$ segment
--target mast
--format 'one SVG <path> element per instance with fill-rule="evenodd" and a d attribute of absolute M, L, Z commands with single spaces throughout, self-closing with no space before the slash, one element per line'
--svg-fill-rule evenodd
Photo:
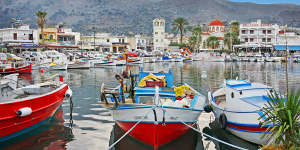
<path fill-rule="evenodd" d="M 288 64 L 288 58 L 287 60 L 288 54 L 288 48 L 287 43 L 288 45 L 287 40 L 286 34 L 287 24 L 284 28 L 285 38 L 286 42 L 285 40 L 286 44 L 285 42 L 286 46 L 285 59 L 285 65 L 286 79 L 286 98 L 288 98 L 288 91 L 289 93 L 288 88 L 288 70 L 287 66 L 288 68 L 287 62 Z"/>

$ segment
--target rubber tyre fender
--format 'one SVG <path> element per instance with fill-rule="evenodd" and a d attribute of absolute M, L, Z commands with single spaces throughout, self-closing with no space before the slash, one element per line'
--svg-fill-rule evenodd
<path fill-rule="evenodd" d="M 227 124 L 227 118 L 225 114 L 223 113 L 222 113 L 219 118 L 219 122 L 220 126 L 222 129 L 226 129 L 227 125 L 226 122 Z"/>

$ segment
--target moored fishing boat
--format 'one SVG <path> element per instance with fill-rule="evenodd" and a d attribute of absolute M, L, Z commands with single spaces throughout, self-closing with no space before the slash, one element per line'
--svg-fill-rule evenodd
<path fill-rule="evenodd" d="M 259 119 L 263 114 L 261 110 L 265 105 L 269 101 L 268 94 L 273 92 L 273 88 L 259 83 L 251 83 L 247 81 L 243 80 L 227 80 L 223 87 L 219 89 L 213 93 L 209 92 L 208 95 L 209 102 L 215 115 L 219 120 L 221 127 L 229 131 L 233 134 L 243 139 L 260 145 L 264 144 L 268 144 L 268 140 L 266 137 L 262 139 L 262 135 L 266 133 L 266 128 L 273 125 L 267 125 L 262 128 L 260 123 L 265 117 L 260 120 Z"/>
<path fill-rule="evenodd" d="M 6 66 L 1 65 L 0 68 L 0 74 L 5 74 L 20 73 L 31 73 L 31 71 L 32 65 L 22 66 L 19 67 L 15 65 L 4 65 Z"/>
<path fill-rule="evenodd" d="M 175 88 L 173 86 L 173 73 L 171 69 L 166 73 L 161 72 L 157 73 L 151 72 L 145 72 L 142 67 L 138 75 L 139 79 L 138 80 L 139 86 L 134 88 L 135 98 L 132 103 L 121 103 L 116 100 L 113 102 L 119 102 L 110 108 L 113 118 L 121 129 L 126 132 L 130 131 L 131 136 L 139 140 L 152 146 L 155 150 L 185 134 L 190 129 L 183 122 L 189 125 L 193 125 L 197 122 L 198 118 L 202 111 L 205 101 L 205 97 L 189 86 L 185 85 Z"/>
<path fill-rule="evenodd" d="M 48 81 L 48 82 L 32 85 L 14 89 L 9 87 L 2 87 L 2 89 L 5 88 L 5 90 L 1 90 L 1 92 L 5 92 L 0 99 L 0 143 L 30 131 L 39 126 L 51 118 L 53 115 L 61 105 L 63 101 L 66 96 L 71 96 L 71 91 L 66 83 L 58 81 Z"/>
<path fill-rule="evenodd" d="M 97 67 L 110 66 L 116 66 L 116 62 L 113 60 L 103 59 L 99 62 L 97 62 L 93 63 L 94 66 L 92 67 L 96 67 L 95 68 Z"/>

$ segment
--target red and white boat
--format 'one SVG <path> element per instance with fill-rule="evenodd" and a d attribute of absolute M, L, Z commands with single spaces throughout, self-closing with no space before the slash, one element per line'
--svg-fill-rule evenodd
<path fill-rule="evenodd" d="M 173 74 L 171 69 L 168 73 L 163 73 L 161 72 L 157 73 L 145 72 L 141 70 L 139 74 L 139 83 L 143 82 L 144 77 L 155 76 L 165 78 L 165 84 L 158 82 L 146 81 L 146 86 L 139 86 L 134 88 L 135 92 L 135 103 L 119 103 L 113 107 L 110 108 L 114 119 L 120 128 L 126 132 L 133 128 L 129 133 L 129 135 L 151 146 L 155 149 L 157 149 L 166 144 L 178 138 L 186 133 L 190 128 L 184 124 L 194 125 L 197 121 L 203 109 L 205 101 L 205 97 L 186 84 L 179 89 L 173 88 Z M 178 89 L 181 90 L 184 97 L 180 100 L 176 97 Z M 189 95 L 185 93 L 185 90 L 189 91 Z M 158 85 L 162 87 L 152 87 Z"/>
<path fill-rule="evenodd" d="M 43 83 L 37 84 L 14 89 L 12 88 L 2 86 L 1 92 L 5 92 L 0 99 L 0 143 L 13 138 L 22 134 L 30 131 L 39 126 L 43 123 L 50 119 L 55 113 L 61 105 L 65 97 L 70 97 L 72 94 L 72 92 L 68 85 L 62 82 L 58 81 L 51 81 Z"/>
<path fill-rule="evenodd" d="M 7 66 L 0 66 L 0 74 L 5 74 L 20 73 L 31 73 L 32 66 L 30 65 L 26 66 L 19 67 Z"/>

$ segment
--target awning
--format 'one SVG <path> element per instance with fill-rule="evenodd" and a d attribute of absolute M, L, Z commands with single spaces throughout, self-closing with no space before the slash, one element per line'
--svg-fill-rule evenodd
<path fill-rule="evenodd" d="M 295 51 L 300 51 L 300 45 L 287 45 L 289 46 L 283 45 L 274 45 L 274 49 L 277 50 L 286 50 L 286 46 L 288 49 L 288 50 L 292 51 L 290 50 Z"/>

